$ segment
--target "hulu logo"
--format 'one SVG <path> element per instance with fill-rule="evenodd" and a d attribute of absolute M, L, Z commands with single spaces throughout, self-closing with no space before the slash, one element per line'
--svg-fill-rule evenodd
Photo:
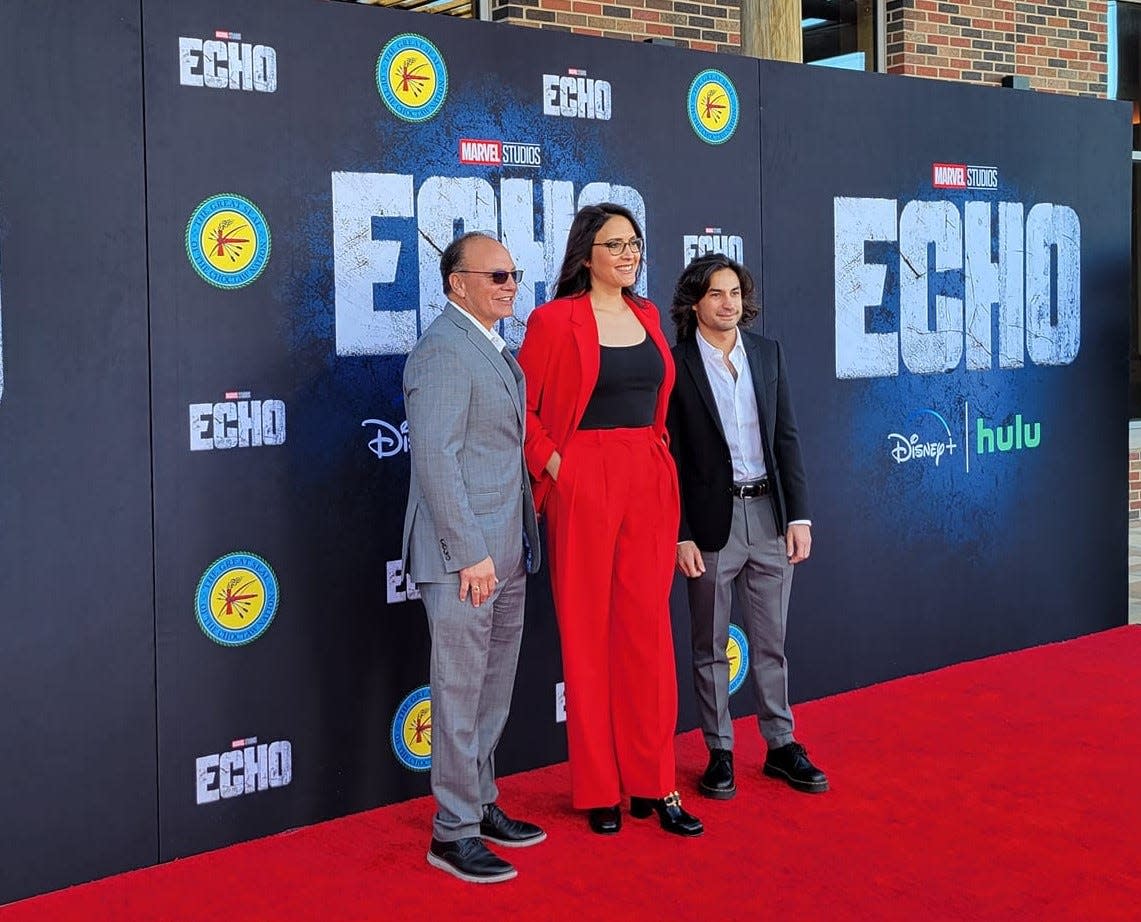
<path fill-rule="evenodd" d="M 1041 440 L 1041 424 L 1037 422 L 1030 423 L 1024 422 L 1021 414 L 1016 414 L 1012 423 L 990 427 L 986 426 L 982 417 L 976 419 L 976 453 L 980 455 L 986 453 L 1018 451 L 1037 448 Z"/>

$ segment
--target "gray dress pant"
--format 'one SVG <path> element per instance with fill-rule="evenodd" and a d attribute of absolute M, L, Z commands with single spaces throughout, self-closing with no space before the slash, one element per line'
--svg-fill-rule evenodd
<path fill-rule="evenodd" d="M 526 573 L 521 558 L 513 573 L 500 576 L 500 581 L 490 600 L 476 608 L 467 600 L 458 600 L 458 583 L 418 583 L 427 614 L 432 642 L 430 668 L 432 723 L 431 785 L 438 809 L 433 822 L 433 837 L 445 842 L 478 835 L 483 805 L 496 802 L 498 795 L 493 756 L 508 716 L 523 628 Z"/>
<path fill-rule="evenodd" d="M 687 580 L 691 614 L 694 682 L 703 735 L 708 748 L 733 749 L 733 730 L 729 707 L 729 664 L 726 650 L 733 596 L 736 592 L 749 649 L 750 671 L 756 694 L 759 729 L 770 750 L 793 741 L 793 719 L 788 697 L 787 666 L 784 650 L 787 613 L 794 568 L 788 561 L 784 536 L 777 533 L 770 496 L 734 499 L 730 535 L 726 546 L 718 552 L 702 552 L 706 572 L 700 577 Z"/>

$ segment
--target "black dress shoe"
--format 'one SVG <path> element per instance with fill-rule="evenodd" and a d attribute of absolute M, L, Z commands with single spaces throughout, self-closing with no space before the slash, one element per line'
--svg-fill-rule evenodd
<path fill-rule="evenodd" d="M 662 829 L 670 833 L 685 836 L 696 836 L 702 834 L 704 830 L 701 820 L 686 812 L 681 806 L 680 795 L 675 791 L 662 798 L 654 799 L 631 797 L 630 813 L 633 817 L 641 819 L 649 817 L 653 811 L 657 813 Z"/>
<path fill-rule="evenodd" d="M 465 881 L 473 883 L 494 883 L 509 880 L 518 875 L 513 866 L 488 850 L 479 837 L 469 837 L 450 842 L 441 841 L 433 837 L 427 856 L 428 863 Z"/>
<path fill-rule="evenodd" d="M 802 792 L 819 793 L 827 791 L 829 787 L 826 775 L 809 760 L 805 748 L 796 741 L 784 746 L 769 750 L 763 768 L 764 775 L 783 780 L 793 788 Z"/>
<path fill-rule="evenodd" d="M 708 765 L 699 782 L 699 792 L 709 798 L 724 800 L 732 798 L 736 792 L 733 763 L 733 753 L 729 750 L 715 748 L 710 751 L 710 757 Z"/>
<path fill-rule="evenodd" d="M 484 805 L 480 828 L 480 834 L 483 839 L 507 847 L 523 847 L 536 844 L 546 839 L 546 833 L 539 827 L 531 823 L 509 818 L 495 803 Z"/>
<path fill-rule="evenodd" d="M 597 834 L 606 835 L 616 834 L 621 829 L 621 819 L 620 804 L 612 807 L 591 808 L 588 814 L 588 822 L 591 830 Z"/>

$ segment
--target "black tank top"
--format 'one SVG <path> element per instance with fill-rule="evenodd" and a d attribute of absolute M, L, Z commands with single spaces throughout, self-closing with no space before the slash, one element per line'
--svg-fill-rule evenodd
<path fill-rule="evenodd" d="M 640 344 L 622 347 L 600 346 L 600 362 L 598 379 L 580 425 L 579 429 L 639 428 L 653 425 L 658 393 L 664 378 L 664 362 L 652 338 L 648 334 Z"/>

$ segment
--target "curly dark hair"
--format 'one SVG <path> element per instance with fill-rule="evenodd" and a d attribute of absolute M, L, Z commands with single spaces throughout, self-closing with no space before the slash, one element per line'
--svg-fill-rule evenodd
<path fill-rule="evenodd" d="M 591 287 L 590 269 L 584 264 L 592 258 L 594 237 L 605 223 L 614 216 L 624 217 L 631 223 L 638 238 L 645 239 L 642 230 L 632 212 L 623 206 L 611 203 L 603 203 L 582 207 L 574 217 L 568 236 L 565 253 L 555 291 L 556 298 L 579 294 L 589 291 Z M 638 301 L 643 300 L 630 288 L 622 288 L 623 293 Z M 644 263 L 644 258 L 639 264 L 638 271 L 640 275 Z"/>
<path fill-rule="evenodd" d="M 694 258 L 683 271 L 675 287 L 670 313 L 676 327 L 678 341 L 693 338 L 697 326 L 694 306 L 707 294 L 713 274 L 723 269 L 733 270 L 740 282 L 743 312 L 737 326 L 746 326 L 758 316 L 760 308 L 755 299 L 755 283 L 749 271 L 741 264 L 720 253 L 711 253 Z"/>

